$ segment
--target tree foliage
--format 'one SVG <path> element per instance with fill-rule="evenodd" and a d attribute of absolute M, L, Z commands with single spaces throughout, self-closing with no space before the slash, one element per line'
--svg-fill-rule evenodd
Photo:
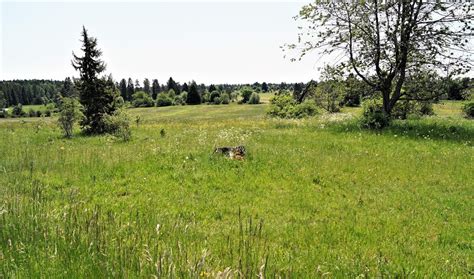
<path fill-rule="evenodd" d="M 385 1 L 375 0 L 373 1 L 318 1 L 303 7 L 298 17 L 308 25 L 299 35 L 298 44 L 288 45 L 289 49 L 299 49 L 300 58 L 313 50 L 319 50 L 321 54 L 339 55 L 344 58 L 338 67 L 352 71 L 375 91 L 381 94 L 383 105 L 383 112 L 388 116 L 398 100 L 403 97 L 410 97 L 408 91 L 401 91 L 407 77 L 417 73 L 421 69 L 449 69 L 452 74 L 467 72 L 472 64 L 471 49 L 472 45 L 474 13 L 472 11 L 473 4 L 467 1 Z"/>
<path fill-rule="evenodd" d="M 84 56 L 77 56 L 73 51 L 73 59 L 72 64 L 75 70 L 79 70 L 80 78 L 77 82 L 77 86 L 80 93 L 80 101 L 83 107 L 84 115 L 81 125 L 86 133 L 99 134 L 107 132 L 104 121 L 104 116 L 113 113 L 116 109 L 114 100 L 118 93 L 110 85 L 105 78 L 99 78 L 99 76 L 106 68 L 105 63 L 100 59 L 102 52 L 97 46 L 97 39 L 89 36 L 85 27 L 83 27 L 82 36 L 82 41 L 83 45 L 81 49 Z"/>
<path fill-rule="evenodd" d="M 198 91 L 197 84 L 193 81 L 190 86 L 189 89 L 189 91 L 187 95 L 186 103 L 191 105 L 200 104 L 201 102 L 201 97 Z"/>
<path fill-rule="evenodd" d="M 61 105 L 59 110 L 58 125 L 62 130 L 66 138 L 72 138 L 73 132 L 74 124 L 78 121 L 83 118 L 82 108 L 81 104 L 74 98 L 64 97 L 61 101 Z"/>

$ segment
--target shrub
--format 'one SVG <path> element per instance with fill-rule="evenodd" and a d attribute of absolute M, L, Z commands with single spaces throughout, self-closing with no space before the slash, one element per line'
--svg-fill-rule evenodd
<path fill-rule="evenodd" d="M 130 121 L 130 117 L 125 111 L 121 110 L 117 110 L 111 115 L 104 115 L 105 128 L 106 132 L 115 136 L 123 140 L 123 141 L 127 141 L 131 139 Z"/>
<path fill-rule="evenodd" d="M 293 118 L 304 118 L 316 115 L 318 113 L 317 106 L 314 100 L 307 100 L 302 103 L 296 105 L 293 111 Z"/>
<path fill-rule="evenodd" d="M 210 93 L 206 90 L 202 95 L 202 101 L 203 103 L 207 103 L 210 102 Z"/>
<path fill-rule="evenodd" d="M 230 103 L 230 99 L 229 94 L 225 93 L 223 93 L 220 98 L 222 104 L 228 104 Z"/>
<path fill-rule="evenodd" d="M 184 91 L 180 94 L 182 101 L 183 99 L 183 104 L 185 104 L 185 101 L 186 103 L 188 93 L 185 91 Z"/>
<path fill-rule="evenodd" d="M 474 102 L 468 102 L 470 103 L 466 103 L 463 107 L 463 112 L 465 113 L 466 117 L 470 118 L 474 118 Z"/>
<path fill-rule="evenodd" d="M 154 104 L 153 100 L 149 94 L 143 91 L 139 91 L 135 93 L 134 93 L 132 97 L 133 98 L 132 105 L 135 107 L 150 107 L 154 106 Z"/>
<path fill-rule="evenodd" d="M 363 112 L 362 116 L 360 120 L 361 127 L 369 129 L 382 129 L 390 124 L 390 118 L 385 115 L 383 111 L 383 106 L 381 100 L 369 99 L 363 103 Z"/>
<path fill-rule="evenodd" d="M 428 102 L 421 102 L 419 103 L 418 104 L 418 110 L 421 115 L 432 115 L 436 114 L 434 112 L 432 103 Z"/>
<path fill-rule="evenodd" d="M 158 95 L 156 103 L 158 104 L 156 105 L 160 107 L 167 106 L 171 106 L 173 104 L 173 100 L 169 95 L 165 93 L 162 93 Z"/>
<path fill-rule="evenodd" d="M 174 104 L 175 105 L 185 105 L 185 99 L 183 99 L 182 95 L 178 95 L 174 97 L 173 105 Z"/>
<path fill-rule="evenodd" d="M 31 117 L 36 117 L 36 111 L 34 109 L 30 108 L 28 112 L 28 116 Z"/>
<path fill-rule="evenodd" d="M 233 102 L 237 101 L 239 94 L 239 92 L 237 91 L 235 91 L 230 94 L 230 98 L 231 102 Z"/>
<path fill-rule="evenodd" d="M 266 113 L 271 116 L 281 118 L 303 118 L 313 116 L 318 113 L 317 107 L 314 101 L 310 100 L 304 102 L 299 104 L 293 98 L 293 97 L 287 94 L 283 94 L 274 96 L 270 101 L 270 105 Z"/>
<path fill-rule="evenodd" d="M 339 112 L 340 110 L 340 106 L 343 102 L 344 94 L 344 87 L 342 83 L 338 81 L 332 80 L 322 82 L 315 88 L 314 95 L 317 105 L 325 110 L 330 113 Z"/>
<path fill-rule="evenodd" d="M 0 118 L 8 118 L 9 116 L 8 110 L 6 109 L 0 109 Z"/>
<path fill-rule="evenodd" d="M 37 111 L 36 112 L 36 117 L 41 117 L 42 116 L 42 112 L 39 110 Z"/>
<path fill-rule="evenodd" d="M 12 116 L 15 117 L 22 117 L 26 115 L 26 114 L 23 110 L 22 104 L 17 104 L 19 105 L 14 106 L 12 110 Z"/>
<path fill-rule="evenodd" d="M 259 104 L 260 102 L 260 97 L 258 93 L 254 92 L 253 92 L 250 97 L 248 101 L 248 104 Z"/>
<path fill-rule="evenodd" d="M 210 93 L 210 102 L 214 103 L 215 104 L 219 104 L 221 103 L 220 98 L 220 93 L 218 91 L 214 91 Z"/>
<path fill-rule="evenodd" d="M 245 87 L 241 90 L 240 94 L 242 97 L 242 101 L 243 103 L 247 103 L 249 100 L 251 96 L 254 92 L 251 88 L 247 87 Z"/>
<path fill-rule="evenodd" d="M 72 137 L 74 124 L 84 116 L 81 111 L 82 107 L 80 103 L 76 99 L 70 98 L 63 98 L 61 104 L 59 114 L 58 123 L 59 127 L 63 130 L 65 137 L 70 138 Z"/>
<path fill-rule="evenodd" d="M 434 115 L 432 104 L 428 102 L 418 102 L 402 101 L 398 101 L 393 108 L 391 114 L 392 118 L 399 119 L 406 119 L 410 116 L 417 116 L 417 117 L 425 115 Z"/>

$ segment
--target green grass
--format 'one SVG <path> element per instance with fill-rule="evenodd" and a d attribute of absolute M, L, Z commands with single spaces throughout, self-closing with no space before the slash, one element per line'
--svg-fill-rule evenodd
<path fill-rule="evenodd" d="M 442 116 L 406 121 L 395 121 L 389 129 L 379 132 L 360 130 L 353 119 L 338 121 L 344 114 L 297 121 L 268 119 L 264 113 L 266 105 L 239 105 L 234 104 L 130 109 L 132 117 L 140 117 L 139 125 L 133 124 L 133 139 L 129 142 L 121 142 L 109 136 L 93 137 L 77 136 L 71 140 L 64 140 L 52 119 L 26 122 L 10 120 L 0 122 L 0 277 L 165 277 L 215 277 L 227 273 L 238 277 L 275 276 L 300 278 L 369 276 L 374 277 L 470 277 L 474 269 L 473 243 L 474 191 L 474 122 L 458 116 L 455 105 L 434 108 L 438 111 L 448 111 Z M 234 161 L 211 154 L 215 146 L 244 144 L 250 154 L 245 161 Z M 359 109 L 346 109 L 344 113 L 355 114 Z M 161 128 L 167 133 L 163 138 L 160 134 Z"/>

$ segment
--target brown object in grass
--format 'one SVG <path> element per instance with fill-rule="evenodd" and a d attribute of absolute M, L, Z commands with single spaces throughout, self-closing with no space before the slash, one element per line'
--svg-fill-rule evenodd
<path fill-rule="evenodd" d="M 237 146 L 235 147 L 221 147 L 215 148 L 214 153 L 220 153 L 229 158 L 237 160 L 243 160 L 246 154 L 246 151 L 244 146 Z"/>

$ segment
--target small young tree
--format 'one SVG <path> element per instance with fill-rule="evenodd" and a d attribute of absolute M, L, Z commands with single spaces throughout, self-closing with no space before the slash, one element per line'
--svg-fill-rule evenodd
<path fill-rule="evenodd" d="M 314 95 L 315 101 L 318 106 L 331 113 L 338 112 L 344 96 L 344 85 L 340 73 L 337 72 L 336 69 L 328 66 L 326 66 L 322 74 L 323 82 L 319 83 L 319 84 L 315 89 Z"/>
<path fill-rule="evenodd" d="M 81 119 L 82 119 L 83 115 L 81 110 L 82 106 L 76 99 L 72 98 L 64 97 L 66 98 L 62 98 L 61 104 L 59 112 L 58 123 L 59 127 L 63 130 L 64 136 L 67 138 L 72 138 L 73 132 L 74 124 Z"/>
<path fill-rule="evenodd" d="M 254 91 L 249 87 L 243 87 L 245 88 L 241 89 L 240 94 L 242 97 L 242 103 L 248 103 L 250 97 Z"/>

